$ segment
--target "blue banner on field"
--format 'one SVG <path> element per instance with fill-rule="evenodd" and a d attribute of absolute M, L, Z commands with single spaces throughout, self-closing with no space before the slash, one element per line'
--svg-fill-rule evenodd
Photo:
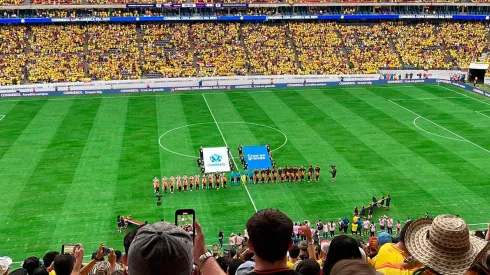
<path fill-rule="evenodd" d="M 243 149 L 245 160 L 248 166 L 249 171 L 250 170 L 259 169 L 265 168 L 264 169 L 272 167 L 268 152 L 266 146 L 244 146 Z"/>

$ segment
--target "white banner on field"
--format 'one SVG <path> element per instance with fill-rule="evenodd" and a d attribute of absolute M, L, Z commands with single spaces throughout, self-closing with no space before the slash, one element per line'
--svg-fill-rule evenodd
<path fill-rule="evenodd" d="M 226 172 L 230 171 L 228 151 L 227 147 L 213 147 L 211 148 L 203 148 L 203 159 L 206 173 L 221 172 Z"/>

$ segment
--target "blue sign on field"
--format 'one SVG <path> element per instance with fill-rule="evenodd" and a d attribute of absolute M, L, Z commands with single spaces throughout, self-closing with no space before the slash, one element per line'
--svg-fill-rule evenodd
<path fill-rule="evenodd" d="M 266 168 L 271 168 L 271 164 L 268 152 L 267 151 L 266 146 L 244 146 L 243 149 L 245 160 L 248 165 L 248 169 L 250 170 Z"/>

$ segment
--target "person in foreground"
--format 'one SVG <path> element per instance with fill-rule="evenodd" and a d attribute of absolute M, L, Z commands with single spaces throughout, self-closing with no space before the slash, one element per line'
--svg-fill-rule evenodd
<path fill-rule="evenodd" d="M 474 236 L 470 236 L 469 230 L 467 225 L 461 218 L 451 215 L 440 215 L 433 219 L 427 218 L 418 219 L 411 224 L 406 231 L 405 242 L 406 247 L 411 255 L 418 261 L 424 264 L 425 267 L 415 272 L 415 274 L 421 274 L 424 270 L 432 274 L 457 275 L 472 274 L 468 272 L 479 255 L 484 249 L 488 249 L 488 245 L 484 240 Z"/>
<path fill-rule="evenodd" d="M 291 219 L 280 211 L 272 209 L 262 209 L 255 214 L 247 222 L 246 227 L 249 234 L 248 244 L 250 251 L 255 252 L 255 268 L 251 274 L 254 275 L 266 274 L 271 275 L 299 275 L 301 274 L 288 268 L 287 263 L 287 251 L 291 249 L 293 245 L 291 237 L 293 230 L 293 223 Z"/>

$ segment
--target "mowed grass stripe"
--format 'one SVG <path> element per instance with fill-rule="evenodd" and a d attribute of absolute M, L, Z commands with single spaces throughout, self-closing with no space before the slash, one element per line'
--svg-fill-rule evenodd
<path fill-rule="evenodd" d="M 71 104 L 65 102 L 64 104 L 39 102 L 33 106 L 28 107 L 27 104 L 19 104 L 15 105 L 21 108 L 14 108 L 10 113 L 11 119 L 15 120 L 19 116 L 19 122 L 22 127 L 13 129 L 19 130 L 23 127 L 21 132 L 14 131 L 10 132 L 6 129 L 5 134 L 13 135 L 10 139 L 15 140 L 9 147 L 0 160 L 0 188 L 5 191 L 0 193 L 0 199 L 2 202 L 0 209 L 0 216 L 4 218 L 4 222 L 0 226 L 0 231 L 4 237 L 4 241 L 0 243 L 0 250 L 13 252 L 14 255 L 26 250 L 30 243 L 24 241 L 24 236 L 19 236 L 19 232 L 23 232 L 26 225 L 21 222 L 26 218 L 21 214 L 15 213 L 15 206 L 22 204 L 32 204 L 37 202 L 26 195 L 31 186 L 36 184 L 36 181 L 31 182 L 29 181 L 36 166 L 41 159 L 65 115 L 68 111 Z M 22 110 L 23 105 L 26 109 L 26 117 L 23 117 Z M 2 135 L 5 133 L 2 128 Z M 21 221 L 17 220 L 19 217 Z"/>
<path fill-rule="evenodd" d="M 118 100 L 102 100 L 86 142 L 84 150 L 81 156 L 72 182 L 63 205 L 60 209 L 59 217 L 52 235 L 51 247 L 58 244 L 80 242 L 86 246 L 88 251 L 92 248 L 96 248 L 100 242 L 107 242 L 107 237 L 114 224 L 113 199 L 116 195 L 116 181 L 127 109 L 128 98 L 122 98 Z M 94 240 L 93 236 L 98 236 L 98 241 Z"/>
<path fill-rule="evenodd" d="M 469 105 L 461 105 L 441 98 L 441 100 L 431 100 L 427 101 L 421 100 L 413 100 L 405 102 L 399 102 L 405 106 L 453 132 L 485 148 L 490 141 L 490 120 L 486 119 L 475 113 L 475 110 L 480 103 L 467 98 L 463 97 L 460 101 L 469 101 L 473 104 L 473 108 Z M 456 141 L 448 149 L 473 165 L 467 169 L 474 171 L 475 166 L 479 168 L 479 173 L 488 174 L 483 178 L 490 178 L 490 173 L 488 169 L 490 165 L 490 158 L 489 153 L 475 146 L 475 150 L 460 149 L 465 147 L 458 146 L 460 142 L 467 143 L 466 141 Z M 439 127 L 429 124 L 431 132 L 444 136 L 459 139 L 460 138 Z M 416 122 L 426 129 L 427 124 L 423 119 Z M 424 89 L 434 89 L 431 87 L 421 89 L 419 88 L 416 90 L 425 93 Z M 438 115 L 425 115 L 432 112 L 438 112 Z M 482 150 L 481 154 L 475 155 L 478 150 Z M 485 124 L 481 119 L 485 119 Z M 484 127 L 479 127 L 479 125 L 484 125 Z M 442 89 L 436 86 L 435 88 Z"/>
<path fill-rule="evenodd" d="M 474 107 L 490 110 L 490 99 L 486 97 L 482 96 L 478 94 L 469 92 L 457 87 L 450 85 L 442 84 L 438 86 L 424 86 L 424 90 L 427 92 L 437 96 L 456 97 L 460 96 L 468 100 L 452 99 L 448 99 L 457 104 L 471 108 Z"/>
<path fill-rule="evenodd" d="M 474 106 L 472 107 L 467 106 L 463 107 L 457 103 L 452 104 L 451 102 L 441 98 L 443 100 L 414 100 L 398 102 L 397 103 L 412 110 L 433 121 L 458 134 L 463 132 L 468 140 L 476 140 L 488 137 L 490 133 L 490 128 L 487 127 L 483 128 L 477 127 L 473 124 L 474 118 L 477 115 L 474 110 L 478 108 L 479 101 L 478 103 L 468 98 L 462 99 L 457 99 L 460 101 L 471 101 Z M 425 90 L 431 88 L 421 88 L 415 88 L 418 94 L 426 95 L 435 97 L 435 96 Z M 438 89 L 443 89 L 439 87 L 435 87 Z"/>
<path fill-rule="evenodd" d="M 317 201 L 315 192 L 318 192 L 317 186 L 311 184 L 299 183 L 277 183 L 279 184 L 255 185 L 248 185 L 251 195 L 259 209 L 266 208 L 278 208 L 288 213 L 294 220 L 301 220 L 311 216 L 310 209 L 305 207 L 305 201 Z M 282 128 L 278 125 L 273 120 L 251 94 L 238 95 L 236 94 L 226 94 L 242 119 L 251 122 L 265 125 L 279 130 L 287 134 L 288 129 Z M 308 162 L 294 144 L 288 141 L 285 145 L 278 150 L 273 151 L 272 155 L 276 164 L 276 168 L 288 166 L 298 166 L 302 165 L 306 166 Z M 284 143 L 285 137 L 280 133 L 273 130 L 256 125 L 247 125 L 255 137 L 257 144 L 269 144 L 272 150 L 276 149 Z M 299 188 L 302 192 L 297 192 Z"/>
<path fill-rule="evenodd" d="M 371 98 L 384 96 L 389 98 L 389 93 L 373 91 L 371 95 L 365 95 L 361 96 L 353 92 L 349 92 L 351 96 L 359 98 L 359 102 L 357 108 L 351 108 L 351 110 L 364 117 L 368 118 L 372 124 L 381 129 L 390 135 L 396 140 L 412 151 L 423 159 L 427 165 L 423 162 L 415 166 L 410 165 L 421 159 L 414 158 L 411 163 L 407 163 L 407 169 L 411 169 L 414 174 L 419 176 L 419 184 L 433 197 L 438 198 L 438 203 L 431 198 L 422 196 L 416 201 L 425 207 L 434 209 L 435 213 L 440 213 L 437 208 L 442 208 L 439 210 L 449 209 L 454 213 L 458 213 L 465 216 L 470 219 L 475 218 L 474 212 L 481 212 L 485 207 L 478 208 L 478 204 L 485 204 L 485 199 L 476 195 L 470 193 L 471 189 L 466 188 L 463 184 L 441 170 L 441 166 L 447 165 L 447 163 L 455 162 L 460 163 L 464 161 L 441 145 L 440 143 L 453 142 L 442 138 L 438 144 L 430 138 L 421 133 L 413 126 L 412 122 L 414 115 L 406 111 L 387 101 L 363 101 L 364 97 Z M 466 204 L 467 208 L 461 210 L 461 204 Z M 469 146 L 468 150 L 475 150 Z"/>
<path fill-rule="evenodd" d="M 250 145 L 264 145 L 269 142 L 266 136 L 263 135 L 264 131 L 269 131 L 260 126 L 247 124 L 245 122 L 257 123 L 254 119 L 243 118 L 237 110 L 231 98 L 226 94 L 216 94 L 214 95 L 206 95 L 206 98 L 211 109 L 229 147 L 231 153 L 236 159 L 237 169 L 242 170 L 242 166 L 240 161 L 238 158 L 238 151 L 237 149 L 240 144 L 243 146 Z M 260 119 L 258 124 L 261 124 Z"/>
<path fill-rule="evenodd" d="M 184 208 L 194 207 L 196 211 L 196 217 L 204 225 L 204 231 L 206 235 L 210 236 L 210 241 L 217 242 L 217 233 L 221 228 L 228 234 L 232 231 L 243 231 L 243 221 L 249 217 L 254 210 L 245 190 L 241 188 L 234 188 L 228 187 L 227 189 L 213 190 L 202 190 L 177 194 L 173 196 L 169 196 L 168 204 L 175 207 Z M 224 142 L 201 94 L 198 96 L 181 96 L 182 109 L 186 119 L 185 122 L 189 125 L 200 123 L 206 123 L 201 125 L 193 126 L 188 128 L 194 150 L 197 155 L 200 146 L 207 147 L 221 147 L 226 146 Z M 199 170 L 195 160 L 188 159 L 188 166 L 183 166 L 181 176 L 183 173 L 194 174 Z"/>
<path fill-rule="evenodd" d="M 0 137 L 0 160 L 4 155 L 8 151 L 10 147 L 28 126 L 32 119 L 36 116 L 39 111 L 44 105 L 46 101 L 28 102 L 19 101 L 21 102 L 5 102 L 4 104 L 0 104 L 4 109 L 0 115 L 6 115 L 0 122 L 0 128 L 1 132 Z M 8 109 L 8 118 L 6 113 Z M 3 105 L 7 105 L 4 108 Z"/>
<path fill-rule="evenodd" d="M 68 111 L 71 104 L 64 103 L 48 103 L 41 108 L 27 126 L 17 138 L 0 160 L 0 185 L 3 190 L 8 190 L 8 192 L 1 192 L 0 197 L 2 204 L 0 208 L 0 217 L 8 217 L 14 205 L 22 201 L 22 194 L 29 183 L 27 182 L 39 161 L 41 159 L 65 115 Z M 40 129 L 42 129 L 42 133 L 39 133 Z M 2 224 L 2 227 L 8 225 Z"/>
<path fill-rule="evenodd" d="M 184 127 L 172 132 L 162 138 L 162 144 L 166 147 L 173 151 L 191 156 L 196 156 L 196 158 L 190 158 L 171 153 L 160 148 L 161 170 L 163 175 L 167 177 L 181 175 L 185 173 L 189 176 L 194 175 L 198 172 L 201 174 L 196 165 L 198 153 L 194 147 L 194 140 L 192 140 L 190 133 L 190 128 L 200 129 L 201 125 Z M 166 220 L 173 222 L 175 210 L 189 208 L 196 208 L 200 220 L 208 220 L 212 215 L 210 209 L 218 207 L 214 199 L 221 199 L 221 196 L 212 190 L 202 190 L 190 192 L 180 193 L 176 190 L 175 194 L 163 194 L 163 213 Z M 159 134 L 178 127 L 185 126 L 188 124 L 186 118 L 180 96 L 172 96 L 174 97 L 157 98 L 157 106 Z M 210 235 L 215 236 L 216 227 Z M 234 230 L 232 226 L 228 231 Z"/>
<path fill-rule="evenodd" d="M 447 149 L 444 153 L 451 152 L 450 161 L 445 161 L 440 164 L 449 165 L 455 163 L 449 170 L 462 170 L 462 165 L 470 165 L 467 169 L 477 173 L 488 173 L 488 165 L 490 159 L 487 152 L 465 141 L 449 140 L 442 137 L 447 137 L 455 139 L 460 139 L 459 137 L 423 119 L 419 119 L 416 123 L 421 128 L 432 133 L 440 135 L 436 136 L 426 133 L 422 133 L 432 140 Z M 471 131 L 476 127 L 470 126 L 465 128 L 466 122 L 460 120 L 451 115 L 451 113 L 447 113 L 432 106 L 428 106 L 426 102 L 415 100 L 409 100 L 398 104 L 412 110 L 420 115 L 461 136 L 465 137 L 471 137 Z M 478 133 L 479 137 L 478 140 L 483 140 L 488 139 L 485 134 Z M 401 110 L 415 118 L 417 116 L 412 114 L 396 105 Z M 421 89 L 415 87 L 412 93 L 415 94 Z M 378 94 L 388 97 L 388 96 L 387 92 Z M 421 129 L 416 129 L 421 133 Z M 456 159 L 454 156 L 460 156 Z"/>
<path fill-rule="evenodd" d="M 180 129 L 171 132 L 164 136 L 162 136 L 167 131 L 184 126 L 187 124 L 181 101 L 179 96 L 170 96 L 166 97 L 156 97 L 157 110 L 158 134 L 161 144 L 170 150 L 183 154 L 196 157 L 194 159 L 181 156 L 174 154 L 159 147 L 160 155 L 160 161 L 161 165 L 160 169 L 162 177 L 164 175 L 168 178 L 173 175 L 176 176 L 177 174 L 184 173 L 182 167 L 187 167 L 192 163 L 194 165 L 198 155 L 193 146 L 188 127 L 184 127 Z"/>
<path fill-rule="evenodd" d="M 298 102 L 284 101 L 280 99 L 287 98 L 290 93 L 273 93 L 271 94 L 251 94 L 257 103 L 277 126 L 278 125 L 288 136 L 288 141 L 297 148 L 298 152 L 304 159 L 306 163 L 291 163 L 297 165 L 320 164 L 322 168 L 322 179 L 320 187 L 318 183 L 302 184 L 295 184 L 297 188 L 294 194 L 300 197 L 302 207 L 304 212 L 310 213 L 307 218 L 311 218 L 311 215 L 325 215 L 336 216 L 340 215 L 339 209 L 349 209 L 353 207 L 352 198 L 360 195 L 357 194 L 350 195 L 345 190 L 341 191 L 338 184 L 329 183 L 328 164 L 335 162 L 338 166 L 344 167 L 345 171 L 349 170 L 348 165 L 325 139 L 318 134 L 309 124 L 311 121 L 310 117 L 303 119 L 290 105 L 302 104 Z M 352 182 L 355 176 L 348 171 L 338 177 L 346 182 Z M 303 193 L 304 186 L 314 188 L 316 188 L 307 194 Z M 287 159 L 281 157 L 281 161 L 292 161 Z M 301 217 L 295 216 L 295 219 L 303 219 L 306 217 Z M 334 207 L 328 202 L 335 202 Z M 296 158 L 292 156 L 293 161 Z"/>
<path fill-rule="evenodd" d="M 214 110 L 218 110 L 215 114 L 217 121 L 246 122 L 255 124 L 223 124 L 222 129 L 234 156 L 238 156 L 237 148 L 239 144 L 252 146 L 269 144 L 272 150 L 281 146 L 285 142 L 285 137 L 280 133 L 269 128 L 260 125 L 278 128 L 263 112 L 251 96 L 247 95 L 224 95 L 222 96 L 214 95 L 211 101 L 208 101 Z M 264 196 L 269 198 L 274 198 L 276 202 L 287 202 L 290 209 L 294 209 L 299 213 L 296 215 L 304 217 L 306 214 L 301 207 L 301 202 L 298 197 L 294 195 L 294 188 L 289 188 L 287 184 L 260 186 L 260 197 Z M 248 185 L 248 190 L 258 209 L 271 207 L 270 202 L 256 199 L 256 193 L 255 186 Z M 274 207 L 285 209 L 286 207 L 275 203 Z M 279 160 L 273 151 L 273 156 L 276 162 Z M 241 164 L 238 158 L 236 161 L 241 170 Z M 295 160 L 289 160 L 298 163 L 302 163 Z M 281 165 L 277 162 L 276 164 L 278 168 Z"/>
<path fill-rule="evenodd" d="M 50 242 L 58 219 L 58 215 L 50 215 L 46 213 L 52 213 L 53 209 L 61 209 L 66 199 L 66 194 L 70 188 L 73 177 L 98 108 L 99 98 L 92 101 L 73 101 L 71 107 L 58 128 L 47 149 L 28 180 L 28 184 L 22 193 L 22 199 L 17 202 L 12 210 L 12 214 L 6 218 L 6 224 L 10 225 L 3 232 L 6 237 L 8 246 L 0 249 L 8 255 L 14 256 L 24 249 L 22 243 L 29 244 L 30 252 L 34 255 L 42 255 Z M 23 232 L 24 236 L 20 239 L 19 231 Z M 56 245 L 52 250 L 58 250 L 60 245 Z"/>
<path fill-rule="evenodd" d="M 113 199 L 113 209 L 114 213 L 111 219 L 110 229 L 115 233 L 110 237 L 122 240 L 122 236 L 116 232 L 116 216 L 121 215 L 125 216 L 130 215 L 137 220 L 153 222 L 159 221 L 162 217 L 160 211 L 156 211 L 156 199 L 153 193 L 152 178 L 160 174 L 160 159 L 158 141 L 157 109 L 155 97 L 146 97 L 144 98 L 129 98 L 128 103 L 126 119 L 122 136 L 122 149 L 120 153 L 119 164 L 117 178 L 117 194 Z"/>
<path fill-rule="evenodd" d="M 308 207 L 307 202 L 318 202 L 319 200 L 323 203 L 328 204 L 329 198 L 322 198 L 318 190 L 319 183 L 312 184 L 300 183 L 277 183 L 279 184 L 253 185 L 248 187 L 258 208 L 278 208 L 288 213 L 293 219 L 297 221 L 314 216 L 318 218 L 318 212 Z M 288 135 L 288 131 L 295 130 L 290 127 L 282 127 L 266 112 L 272 107 L 266 99 L 260 104 L 252 94 L 244 95 L 228 95 L 232 100 L 235 107 L 243 118 L 249 119 L 256 123 L 263 124 L 277 129 Z M 273 156 L 276 163 L 276 167 L 295 166 L 306 165 L 310 164 L 306 158 L 290 139 L 285 146 L 273 152 Z M 248 125 L 258 139 L 266 139 L 272 150 L 281 146 L 284 141 L 284 137 L 279 133 L 271 132 L 267 129 L 259 126 Z M 271 94 L 272 98 L 274 98 L 273 92 Z M 268 136 L 272 134 L 274 138 Z"/>
<path fill-rule="evenodd" d="M 364 105 L 358 107 L 354 98 L 345 101 L 345 95 L 342 96 L 343 100 L 336 100 L 333 95 L 327 96 L 304 94 L 302 95 L 323 111 L 348 131 L 356 137 L 347 136 L 341 132 L 338 134 L 346 140 L 338 142 L 344 142 L 359 153 L 364 155 L 364 160 L 358 162 L 364 165 L 359 168 L 362 174 L 366 177 L 381 190 L 383 194 L 390 193 L 393 199 L 394 206 L 390 212 L 391 215 L 402 217 L 412 214 L 417 207 L 406 202 L 422 195 L 423 196 L 432 197 L 422 187 L 417 184 L 418 176 L 411 170 L 406 169 L 412 158 L 416 157 L 413 152 L 404 149 L 402 144 L 395 140 L 385 132 L 372 124 L 372 120 L 366 120 L 364 113 L 371 113 L 372 107 Z M 358 144 L 351 144 L 354 139 L 360 140 L 356 143 L 363 142 L 360 148 Z M 353 109 L 362 109 L 363 113 L 356 113 Z M 356 154 L 354 154 L 352 163 L 356 163 Z M 333 129 L 337 130 L 339 126 L 331 125 Z M 394 207 L 398 205 L 407 205 L 404 207 Z M 380 118 L 376 118 L 382 120 L 381 123 L 388 123 Z M 369 150 L 362 147 L 369 146 Z"/>

